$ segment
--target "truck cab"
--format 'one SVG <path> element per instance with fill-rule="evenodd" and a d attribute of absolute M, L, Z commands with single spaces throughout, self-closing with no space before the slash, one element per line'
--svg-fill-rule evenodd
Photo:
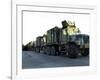
<path fill-rule="evenodd" d="M 60 43 L 59 50 L 61 54 L 64 54 L 71 58 L 75 58 L 80 54 L 84 56 L 87 56 L 89 53 L 89 35 L 83 34 L 82 35 L 79 29 L 79 28 L 76 27 L 74 22 L 69 22 L 63 21 L 62 24 L 63 26 L 60 32 Z"/>

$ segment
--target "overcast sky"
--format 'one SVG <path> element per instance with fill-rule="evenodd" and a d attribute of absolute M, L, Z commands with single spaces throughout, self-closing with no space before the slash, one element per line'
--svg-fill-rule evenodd
<path fill-rule="evenodd" d="M 55 26 L 62 27 L 61 21 L 65 20 L 68 21 L 75 21 L 76 27 L 78 27 L 80 29 L 81 33 L 90 34 L 90 24 L 89 26 L 90 22 L 90 16 L 86 14 L 69 14 L 65 13 L 67 14 L 63 13 L 53 13 L 37 12 L 24 12 L 23 15 L 23 43 L 24 45 L 28 43 L 30 41 L 36 40 L 37 35 L 38 36 L 42 36 L 45 32 L 46 34 L 46 31 Z"/>

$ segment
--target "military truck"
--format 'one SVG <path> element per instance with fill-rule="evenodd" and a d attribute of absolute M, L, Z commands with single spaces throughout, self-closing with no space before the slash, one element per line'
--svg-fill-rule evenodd
<path fill-rule="evenodd" d="M 89 54 L 89 35 L 83 34 L 81 34 L 79 28 L 78 29 L 75 25 L 75 22 L 68 21 L 64 20 L 63 22 L 62 20 L 62 28 L 60 28 L 56 26 L 53 28 L 47 31 L 47 34 L 46 34 L 41 37 L 40 36 L 40 40 L 38 37 L 36 41 L 39 41 L 40 46 L 39 44 L 37 47 L 39 50 L 41 50 L 40 49 L 45 53 L 49 55 L 65 55 L 71 58 L 75 58 L 79 56 L 77 55 L 81 55 L 86 56 Z M 39 51 L 37 51 L 39 52 L 41 51 Z"/>
<path fill-rule="evenodd" d="M 42 36 L 38 36 L 36 39 L 35 50 L 36 52 L 40 52 L 42 49 L 43 41 L 43 37 Z"/>
<path fill-rule="evenodd" d="M 89 53 L 89 36 L 85 34 L 81 34 L 79 28 L 78 29 L 75 25 L 75 22 L 72 22 L 68 21 L 70 22 L 62 21 L 62 26 L 63 26 L 60 32 L 60 36 L 59 41 L 60 42 L 59 45 L 59 51 L 61 54 L 65 54 L 69 57 L 71 58 L 75 58 L 80 54 L 84 56 L 87 56 Z"/>
<path fill-rule="evenodd" d="M 43 42 L 42 46 L 41 44 L 42 50 L 42 51 L 45 55 L 47 52 L 46 50 L 47 46 L 47 35 L 45 34 L 42 36 Z"/>
<path fill-rule="evenodd" d="M 28 42 L 26 45 L 22 45 L 22 50 L 25 51 L 33 51 L 34 49 L 34 43 L 32 41 Z"/>
<path fill-rule="evenodd" d="M 47 34 L 45 38 L 46 38 L 46 42 L 44 50 L 45 50 L 45 54 L 46 53 L 49 55 L 58 55 L 59 53 L 58 54 L 59 48 L 59 33 L 60 29 L 56 26 L 55 27 L 47 31 Z M 55 50 L 55 54 L 54 52 Z"/>

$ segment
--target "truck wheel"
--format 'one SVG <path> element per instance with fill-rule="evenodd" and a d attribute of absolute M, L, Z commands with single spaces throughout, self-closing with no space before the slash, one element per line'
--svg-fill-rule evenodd
<path fill-rule="evenodd" d="M 88 49 L 84 49 L 84 51 L 82 51 L 81 55 L 82 53 L 82 56 L 86 56 L 89 55 L 89 49 L 87 48 Z"/>
<path fill-rule="evenodd" d="M 70 44 L 68 48 L 68 57 L 71 58 L 77 58 L 78 56 L 79 50 L 77 46 L 73 44 Z"/>
<path fill-rule="evenodd" d="M 43 49 L 43 53 L 46 54 L 46 50 L 44 46 Z"/>
<path fill-rule="evenodd" d="M 46 47 L 45 50 L 45 54 L 48 54 L 48 49 L 47 51 L 48 47 Z"/>
<path fill-rule="evenodd" d="M 52 47 L 51 50 L 51 55 L 54 55 L 52 56 L 56 55 L 56 51 L 54 47 Z"/>
<path fill-rule="evenodd" d="M 38 48 L 38 53 L 40 53 L 40 49 L 38 47 L 37 50 Z"/>
<path fill-rule="evenodd" d="M 51 53 L 51 52 L 50 49 L 51 51 L 50 47 L 47 47 L 47 55 L 50 55 Z"/>
<path fill-rule="evenodd" d="M 38 53 L 38 48 L 36 48 L 36 52 Z"/>

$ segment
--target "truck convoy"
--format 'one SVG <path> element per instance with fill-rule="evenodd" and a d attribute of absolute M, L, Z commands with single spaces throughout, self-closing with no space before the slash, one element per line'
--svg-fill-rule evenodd
<path fill-rule="evenodd" d="M 80 30 L 78 30 L 80 29 L 76 27 L 75 22 L 68 21 L 64 20 L 63 22 L 62 20 L 62 28 L 60 28 L 57 26 L 56 26 L 53 28 L 52 28 L 46 32 L 47 33 L 42 36 L 38 36 L 36 39 L 35 46 L 35 51 L 40 53 L 41 52 L 42 52 L 48 55 L 56 55 L 54 56 L 61 55 L 65 55 L 69 57 L 70 58 L 77 58 L 79 55 L 86 56 L 89 54 L 89 35 L 85 34 L 81 34 Z"/>

